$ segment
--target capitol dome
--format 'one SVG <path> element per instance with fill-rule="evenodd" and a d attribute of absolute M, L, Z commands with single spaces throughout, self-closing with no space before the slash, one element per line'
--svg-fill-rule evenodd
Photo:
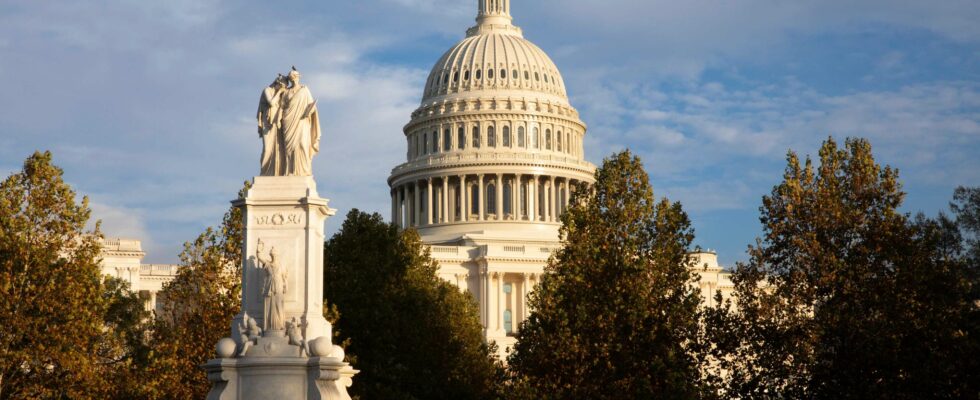
<path fill-rule="evenodd" d="M 485 27 L 478 25 L 476 29 L 471 29 L 467 37 L 454 46 L 441 57 L 430 72 L 425 88 L 424 99 L 429 100 L 444 96 L 450 96 L 466 92 L 484 90 L 521 90 L 541 93 L 563 99 L 567 99 L 562 78 L 555 64 L 545 52 L 529 41 L 523 38 L 520 29 L 511 25 Z"/>
<path fill-rule="evenodd" d="M 579 183 L 592 184 L 595 166 L 584 160 L 583 142 L 587 127 L 569 102 L 563 79 L 556 65 L 544 51 L 523 37 L 522 30 L 511 22 L 510 0 L 478 0 L 477 25 L 467 30 L 466 37 L 446 51 L 434 65 L 425 84 L 421 102 L 403 131 L 406 142 L 406 162 L 394 168 L 388 181 L 392 189 L 392 218 L 402 227 L 415 227 L 428 243 L 455 243 L 468 234 L 493 232 L 510 236 L 519 232 L 553 241 L 557 239 L 559 217 Z"/>

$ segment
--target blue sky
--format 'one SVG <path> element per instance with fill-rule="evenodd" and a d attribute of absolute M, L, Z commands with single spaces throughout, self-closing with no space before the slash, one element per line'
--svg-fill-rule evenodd
<path fill-rule="evenodd" d="M 0 174 L 9 175 L 34 149 L 50 149 L 72 186 L 89 197 L 107 235 L 142 238 L 149 262 L 175 262 L 183 241 L 191 240 L 207 226 L 217 224 L 242 182 L 256 173 L 260 145 L 253 123 L 259 92 L 278 73 L 296 64 L 318 98 L 326 134 L 323 151 L 314 163 L 320 191 L 341 212 L 327 224 L 332 233 L 350 208 L 383 212 L 390 210 L 386 176 L 404 155 L 401 129 L 418 103 L 429 67 L 473 25 L 477 0 L 425 0 L 289 1 L 165 0 L 43 1 L 7 0 L 0 4 L 0 159 Z M 586 155 L 595 164 L 611 152 L 629 147 L 643 157 L 657 195 L 681 201 L 692 216 L 700 246 L 717 249 L 724 265 L 745 259 L 744 248 L 759 234 L 758 206 L 780 177 L 787 149 L 813 155 L 825 137 L 869 137 L 879 161 L 899 168 L 908 196 L 905 210 L 933 213 L 945 208 L 955 185 L 980 186 L 980 2 L 973 0 L 912 1 L 894 0 L 728 0 L 511 0 L 515 21 L 530 39 L 550 54 L 562 71 L 572 102 L 589 126 Z"/>

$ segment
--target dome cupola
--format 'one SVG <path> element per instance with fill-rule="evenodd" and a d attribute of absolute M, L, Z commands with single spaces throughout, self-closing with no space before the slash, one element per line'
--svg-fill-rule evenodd
<path fill-rule="evenodd" d="M 442 55 L 431 70 L 424 89 L 421 103 L 404 129 L 407 146 L 407 162 L 394 168 L 388 181 L 392 189 L 392 217 L 401 226 L 418 228 L 423 237 L 438 242 L 443 235 L 448 241 L 462 233 L 477 231 L 527 229 L 557 234 L 558 216 L 566 207 L 570 194 L 578 182 L 592 183 L 595 166 L 584 160 L 583 142 L 587 127 L 569 102 L 562 77 L 556 65 L 545 52 L 525 38 L 521 29 L 512 24 L 510 0 L 478 0 L 477 24 L 467 30 L 466 36 Z"/>

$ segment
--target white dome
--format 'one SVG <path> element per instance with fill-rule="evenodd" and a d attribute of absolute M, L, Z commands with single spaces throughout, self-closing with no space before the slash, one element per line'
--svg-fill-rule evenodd
<path fill-rule="evenodd" d="M 445 53 L 431 70 L 424 92 L 423 102 L 442 96 L 466 92 L 486 90 L 523 90 L 552 95 L 567 99 L 563 81 L 556 65 L 545 52 L 522 36 L 519 29 L 510 25 L 494 26 L 489 27 L 481 25 L 470 30 L 469 35 Z"/>

